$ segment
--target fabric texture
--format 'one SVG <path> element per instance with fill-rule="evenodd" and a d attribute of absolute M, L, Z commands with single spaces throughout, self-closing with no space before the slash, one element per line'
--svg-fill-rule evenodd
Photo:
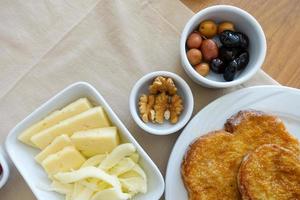
<path fill-rule="evenodd" d="M 155 0 L 92 0 L 84 1 L 68 0 L 64 1 L 50 0 L 37 1 L 5 0 L 0 2 L 0 121 L 0 143 L 4 143 L 8 133 L 15 125 L 40 105 L 68 85 L 77 81 L 87 81 L 96 87 L 137 140 L 164 174 L 169 156 L 176 139 L 179 133 L 166 136 L 156 136 L 145 133 L 133 121 L 130 116 L 128 101 L 131 89 L 137 80 L 147 73 L 158 70 L 174 71 L 187 81 L 193 92 L 195 103 L 193 115 L 198 112 L 211 101 L 229 92 L 245 87 L 256 85 L 273 84 L 278 84 L 261 70 L 251 80 L 244 84 L 230 89 L 208 89 L 195 84 L 185 73 L 180 63 L 179 48 L 179 42 L 180 34 L 185 24 L 193 13 L 177 0 L 167 0 L 163 1 Z M 7 185 L 0 192 L 1 199 L 18 200 L 22 195 L 22 200 L 36 199 L 14 166 L 12 168 L 11 176 Z"/>

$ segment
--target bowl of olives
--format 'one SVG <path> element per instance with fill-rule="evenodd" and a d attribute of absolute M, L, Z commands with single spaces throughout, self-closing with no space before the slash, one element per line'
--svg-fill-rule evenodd
<path fill-rule="evenodd" d="M 195 14 L 187 23 L 181 35 L 180 42 L 180 52 L 182 65 L 187 74 L 197 83 L 203 86 L 213 88 L 223 88 L 230 87 L 241 84 L 251 78 L 261 67 L 264 61 L 267 47 L 264 33 L 260 25 L 252 15 L 241 9 L 233 6 L 223 5 L 219 5 L 206 8 Z"/>

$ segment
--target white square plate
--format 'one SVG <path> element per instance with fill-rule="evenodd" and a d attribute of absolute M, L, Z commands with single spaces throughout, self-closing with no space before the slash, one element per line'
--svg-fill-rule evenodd
<path fill-rule="evenodd" d="M 229 117 L 241 110 L 250 109 L 258 110 L 278 116 L 285 124 L 289 132 L 300 140 L 300 90 L 292 88 L 277 86 L 257 86 L 239 90 L 235 92 L 226 95 L 216 100 L 205 107 L 193 118 L 185 128 L 177 140 L 173 148 L 168 164 L 166 176 L 166 183 L 165 200 L 187 200 L 188 198 L 186 190 L 182 181 L 180 171 L 182 160 L 189 145 L 198 137 L 214 130 L 218 130 L 223 128 L 224 124 Z"/>
<path fill-rule="evenodd" d="M 65 106 L 70 103 L 82 97 L 87 97 L 93 104 L 102 106 L 105 110 L 112 123 L 117 127 L 118 127 L 120 136 L 123 142 L 129 142 L 135 145 L 141 158 L 140 163 L 146 174 L 148 179 L 148 190 L 146 194 L 138 194 L 132 199 L 137 200 L 155 200 L 160 198 L 164 190 L 164 180 L 158 168 L 130 133 L 96 89 L 89 84 L 84 82 L 79 82 L 71 85 L 46 102 L 23 120 L 14 128 L 10 132 L 5 143 L 8 154 L 36 197 L 41 200 L 64 200 L 63 196 L 57 193 L 43 190 L 42 188 L 51 184 L 46 174 L 40 165 L 34 161 L 34 156 L 40 151 L 30 147 L 22 143 L 17 139 L 18 135 L 28 127 L 47 116 L 50 113 Z"/>

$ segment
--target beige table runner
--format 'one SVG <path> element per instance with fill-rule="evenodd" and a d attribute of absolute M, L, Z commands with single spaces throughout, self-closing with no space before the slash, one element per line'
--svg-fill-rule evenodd
<path fill-rule="evenodd" d="M 172 0 L 161 1 L 157 0 L 117 0 L 59 1 L 51 0 L 37 1 L 5 0 L 0 2 L 0 142 L 3 143 L 10 129 L 36 108 L 66 86 L 77 81 L 86 81 L 94 85 L 103 96 L 164 174 L 170 152 L 179 133 L 168 136 L 155 136 L 144 133 L 133 121 L 130 116 L 128 101 L 130 91 L 135 82 L 142 76 L 151 71 L 164 70 L 175 72 L 184 78 L 190 86 L 193 92 L 195 101 L 194 114 L 214 99 L 224 94 L 237 89 L 254 85 L 269 84 L 277 83 L 260 70 L 252 80 L 236 88 L 218 90 L 206 89 L 192 82 L 187 76 L 180 65 L 179 48 L 179 36 L 187 20 L 194 14 L 178 1 Z M 34 199 L 33 195 L 14 167 L 9 182 L 0 192 L 0 199 L 10 200 L 19 199 L 25 200 Z"/>

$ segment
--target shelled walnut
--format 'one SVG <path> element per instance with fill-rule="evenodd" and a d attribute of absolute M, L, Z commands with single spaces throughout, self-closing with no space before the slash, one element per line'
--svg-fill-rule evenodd
<path fill-rule="evenodd" d="M 173 95 L 177 93 L 177 89 L 172 79 L 171 78 L 167 78 L 160 76 L 159 76 L 155 78 L 153 83 L 149 86 L 149 90 L 150 94 L 156 94 L 160 93 L 165 92 L 170 95 Z"/>
<path fill-rule="evenodd" d="M 183 106 L 183 102 L 181 97 L 177 95 L 175 95 L 171 97 L 171 100 L 169 108 L 170 112 L 170 122 L 174 124 L 175 123 L 177 123 L 180 115 L 184 108 Z"/>
<path fill-rule="evenodd" d="M 154 109 L 155 111 L 155 121 L 158 123 L 162 124 L 164 120 L 164 114 L 168 107 L 169 101 L 169 96 L 164 92 L 159 94 L 158 94 L 155 99 Z"/>
<path fill-rule="evenodd" d="M 159 76 L 154 79 L 153 83 L 149 87 L 149 91 L 150 95 L 143 94 L 139 100 L 139 108 L 141 119 L 146 123 L 150 122 L 155 123 L 162 124 L 166 120 L 173 124 L 177 123 L 179 119 L 181 113 L 184 108 L 183 105 L 183 101 L 181 97 L 177 93 L 177 89 L 175 84 L 171 78 Z"/>
<path fill-rule="evenodd" d="M 144 94 L 140 97 L 139 101 L 138 106 L 139 104 L 139 109 L 142 120 L 147 123 L 150 119 L 153 123 L 154 121 L 154 116 L 155 114 L 153 108 L 155 101 L 155 96 L 153 95 L 148 96 Z"/>

